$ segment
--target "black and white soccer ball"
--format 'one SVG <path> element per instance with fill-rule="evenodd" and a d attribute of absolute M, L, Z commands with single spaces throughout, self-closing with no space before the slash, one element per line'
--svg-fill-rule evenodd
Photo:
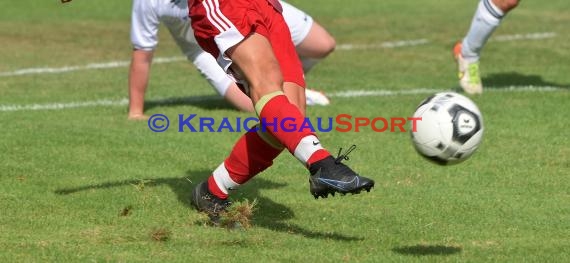
<path fill-rule="evenodd" d="M 470 157 L 477 149 L 482 141 L 484 126 L 481 112 L 473 101 L 466 97 L 457 93 L 451 92 L 441 92 L 426 98 L 417 108 L 413 117 L 421 117 L 422 120 L 416 121 L 416 131 L 410 129 L 414 147 L 420 155 L 440 165 L 446 165 L 459 163 Z"/>

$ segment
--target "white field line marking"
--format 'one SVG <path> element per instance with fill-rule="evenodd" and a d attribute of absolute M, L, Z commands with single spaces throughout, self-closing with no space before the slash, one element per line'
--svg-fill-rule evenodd
<path fill-rule="evenodd" d="M 130 61 L 110 61 L 112 62 L 98 63 L 93 63 L 81 66 L 68 66 L 56 68 L 48 67 L 29 68 L 12 71 L 0 72 L 0 77 L 5 77 L 36 74 L 56 74 L 84 70 L 105 69 L 123 67 L 127 67 L 130 63 Z M 396 48 L 414 46 L 425 45 L 430 43 L 430 41 L 426 39 L 417 39 L 413 40 L 392 41 L 368 44 L 341 44 L 336 47 L 337 50 L 364 50 L 386 48 Z M 557 34 L 553 32 L 537 32 L 539 33 L 520 34 L 496 36 L 491 39 L 491 41 L 503 42 L 504 41 L 534 40 L 538 40 L 556 37 Z M 156 64 L 177 62 L 186 60 L 186 58 L 182 56 L 178 56 L 174 57 L 158 57 L 153 60 L 153 63 L 158 63 Z"/>
<path fill-rule="evenodd" d="M 366 50 L 384 48 L 396 48 L 401 47 L 416 46 L 428 44 L 430 41 L 426 39 L 418 39 L 414 40 L 410 40 L 398 41 L 387 42 L 368 44 L 343 44 L 337 45 L 336 50 Z"/>
<path fill-rule="evenodd" d="M 23 69 L 7 72 L 0 72 L 0 77 L 14 76 L 36 74 L 53 74 L 84 70 L 103 69 L 126 67 L 130 65 L 130 61 L 110 61 L 112 62 L 100 63 L 93 63 L 82 66 L 68 66 L 57 68 L 44 67 Z M 429 41 L 425 39 L 420 39 L 417 40 L 385 42 L 376 44 L 364 45 L 360 45 L 346 44 L 337 46 L 337 49 L 342 50 L 364 49 L 387 48 L 394 48 L 418 45 L 427 44 Z M 153 59 L 153 64 L 170 63 L 186 60 L 186 58 L 181 56 L 174 57 L 160 57 Z"/>
<path fill-rule="evenodd" d="M 126 97 L 121 99 L 103 99 L 91 101 L 78 102 L 58 103 L 34 104 L 12 105 L 0 105 L 0 112 L 21 111 L 32 111 L 55 110 L 100 106 L 125 106 L 129 104 L 129 101 Z M 197 96 L 193 97 L 171 98 L 147 100 L 146 103 L 148 104 L 169 105 L 176 104 L 197 102 L 217 100 L 222 100 L 221 96 Z"/>
<path fill-rule="evenodd" d="M 53 74 L 69 72 L 84 70 L 103 69 L 115 68 L 122 67 L 126 67 L 130 65 L 130 61 L 110 61 L 112 62 L 100 63 L 93 63 L 81 66 L 68 66 L 56 68 L 45 67 L 35 68 L 30 68 L 7 72 L 0 72 L 0 77 L 17 76 L 21 75 L 42 74 Z M 169 63 L 186 60 L 186 58 L 181 56 L 179 57 L 160 57 L 153 59 L 153 64 L 156 63 L 156 64 Z"/>
<path fill-rule="evenodd" d="M 342 97 L 346 98 L 363 97 L 372 96 L 383 97 L 390 96 L 407 95 L 430 94 L 439 93 L 437 92 L 453 91 L 451 90 L 443 90 L 437 89 L 419 88 L 421 89 L 399 90 L 349 90 L 340 92 L 330 93 L 325 93 L 329 97 Z M 528 86 L 517 86 L 495 87 L 484 87 L 485 92 L 547 92 L 562 91 L 567 90 L 561 87 L 551 86 L 534 86 L 530 85 Z"/>
<path fill-rule="evenodd" d="M 506 35 L 498 36 L 491 38 L 491 41 L 500 42 L 510 41 L 527 40 L 539 40 L 553 38 L 557 36 L 558 35 L 554 32 L 543 32 L 539 33 L 519 34 L 510 35 Z"/>
<path fill-rule="evenodd" d="M 104 106 L 124 106 L 128 105 L 128 99 L 124 98 L 122 99 L 107 99 L 79 102 L 57 103 L 35 104 L 7 105 L 0 105 L 0 112 L 30 111 L 60 110 L 65 109 Z M 421 89 L 399 90 L 348 90 L 340 92 L 328 93 L 326 96 L 340 98 L 371 97 L 381 97 L 407 95 L 414 95 L 431 94 L 447 90 L 422 88 Z M 564 88 L 551 86 L 510 86 L 508 87 L 486 87 L 484 92 L 546 92 L 567 91 Z M 202 96 L 175 98 L 155 99 L 146 101 L 147 104 L 153 104 L 166 105 L 198 102 L 222 100 L 220 96 L 211 95 L 209 96 Z"/>
<path fill-rule="evenodd" d="M 376 96 L 383 97 L 387 96 L 406 95 L 429 94 L 440 92 L 444 90 L 430 89 L 424 89 L 399 90 L 349 90 L 345 91 L 326 94 L 329 97 L 335 97 L 348 98 L 357 97 Z"/>
<path fill-rule="evenodd" d="M 89 107 L 96 106 L 115 106 L 128 105 L 128 99 L 125 98 L 118 100 L 103 99 L 101 100 L 78 102 L 58 103 L 36 104 L 10 105 L 0 105 L 0 112 L 17 111 L 27 111 L 25 110 L 34 111 L 53 110 L 57 110 L 73 108 Z"/>

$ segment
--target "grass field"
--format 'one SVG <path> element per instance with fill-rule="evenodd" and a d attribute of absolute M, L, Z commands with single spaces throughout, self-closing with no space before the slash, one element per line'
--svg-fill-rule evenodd
<path fill-rule="evenodd" d="M 232 195 L 233 200 L 259 200 L 251 230 L 232 231 L 201 225 L 202 217 L 190 208 L 187 198 L 194 184 L 202 180 L 223 160 L 240 133 L 151 132 L 145 123 L 126 120 L 127 75 L 131 49 L 129 39 L 130 1 L 99 1 L 77 0 L 63 6 L 59 1 L 2 1 L 0 5 L 0 241 L 0 262 L 168 261 L 185 262 L 570 262 L 570 38 L 570 8 L 566 0 L 525 1 L 505 19 L 483 52 L 482 65 L 485 94 L 473 98 L 483 112 L 486 129 L 482 146 L 470 160 L 455 166 L 441 167 L 425 161 L 415 153 L 407 133 L 376 133 L 368 129 L 358 133 L 322 133 L 321 140 L 331 150 L 358 144 L 347 164 L 377 181 L 371 193 L 315 200 L 308 192 L 307 173 L 293 157 L 283 153 L 273 166 Z M 297 0 L 291 2 L 309 13 L 335 36 L 339 46 L 360 45 L 357 49 L 340 48 L 306 76 L 309 86 L 331 94 L 332 106 L 308 108 L 309 116 L 331 117 L 341 113 L 370 117 L 411 116 L 417 104 L 433 90 L 457 89 L 455 65 L 450 54 L 451 45 L 466 32 L 478 1 L 385 1 Z M 147 114 L 161 113 L 173 118 L 178 114 L 233 118 L 250 116 L 234 111 L 218 98 L 189 62 L 181 60 L 153 65 Z M 180 57 L 179 51 L 164 29 L 155 58 Z M 422 40 L 417 46 L 377 47 L 384 42 Z M 119 66 L 93 70 L 93 63 L 112 63 Z M 359 90 L 376 92 L 366 96 L 355 96 Z M 53 70 L 67 67 L 69 71 L 53 74 Z"/>

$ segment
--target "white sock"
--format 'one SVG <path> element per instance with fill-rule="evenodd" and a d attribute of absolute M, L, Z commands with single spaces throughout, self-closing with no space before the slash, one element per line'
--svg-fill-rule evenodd
<path fill-rule="evenodd" d="M 228 171 L 225 167 L 224 161 L 214 170 L 213 175 L 214 179 L 219 189 L 225 194 L 229 194 L 229 190 L 236 190 L 240 185 L 234 181 L 233 180 L 230 176 Z"/>
<path fill-rule="evenodd" d="M 481 50 L 491 35 L 500 23 L 503 16 L 504 16 L 504 12 L 500 9 L 490 0 L 481 0 L 472 21 L 471 26 L 467 34 L 462 43 L 462 51 L 461 51 L 463 58 L 469 62 L 475 62 L 479 60 Z"/>
<path fill-rule="evenodd" d="M 300 57 L 301 60 L 303 68 L 305 74 L 310 71 L 313 67 L 321 61 L 321 59 L 310 58 L 304 57 Z"/>
<path fill-rule="evenodd" d="M 301 139 L 301 140 L 296 147 L 296 148 L 293 154 L 303 165 L 307 165 L 307 163 L 310 158 L 315 152 L 319 150 L 324 149 L 320 143 L 319 139 L 315 136 L 313 135 L 309 135 L 305 137 Z"/>

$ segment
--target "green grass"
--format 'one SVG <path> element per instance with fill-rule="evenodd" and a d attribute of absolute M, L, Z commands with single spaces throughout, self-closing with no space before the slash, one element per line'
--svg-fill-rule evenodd
<path fill-rule="evenodd" d="M 321 133 L 323 144 L 336 153 L 337 147 L 359 146 L 351 155 L 350 166 L 377 181 L 372 193 L 316 200 L 308 193 L 307 171 L 290 155 L 280 155 L 274 166 L 244 186 L 231 198 L 259 200 L 251 230 L 231 231 L 201 225 L 202 217 L 190 208 L 187 198 L 194 184 L 202 180 L 224 159 L 240 133 L 179 133 L 173 128 L 163 133 L 152 133 L 144 122 L 127 122 L 125 106 L 104 106 L 59 110 L 0 112 L 0 262 L 166 261 L 187 262 L 426 262 L 570 262 L 570 120 L 570 75 L 570 10 L 565 0 L 545 2 L 524 1 L 505 20 L 494 36 L 543 32 L 556 32 L 555 38 L 488 43 L 481 62 L 484 83 L 494 87 L 474 99 L 483 112 L 486 130 L 482 146 L 470 160 L 455 166 L 441 167 L 425 161 L 415 153 L 407 133 L 375 133 L 368 129 L 358 133 Z M 451 45 L 466 32 L 477 1 L 383 1 L 297 0 L 291 2 L 308 11 L 335 36 L 339 44 L 364 44 L 425 38 L 431 41 L 426 45 L 388 49 L 336 51 L 307 76 L 309 86 L 331 93 L 347 90 L 408 90 L 420 88 L 456 89 L 455 66 L 450 55 Z M 0 73 L 26 68 L 75 66 L 130 59 L 129 30 L 130 1 L 74 1 L 63 6 L 57 1 L 34 1 L 0 2 Z M 120 99 L 127 96 L 127 67 L 64 73 L 0 77 L 0 106 L 91 101 L 99 99 Z M 426 94 L 345 98 L 334 97 L 331 107 L 309 107 L 309 116 L 330 117 L 344 112 L 355 116 L 409 116 Z M 147 99 L 207 96 L 215 93 L 188 62 L 154 64 Z M 158 104 L 148 109 L 147 114 L 162 113 L 174 119 L 178 114 L 233 118 L 249 116 L 232 110 L 219 99 L 175 104 Z M 156 57 L 178 56 L 180 52 L 163 29 Z M 557 86 L 552 92 L 502 91 L 506 86 Z"/>

